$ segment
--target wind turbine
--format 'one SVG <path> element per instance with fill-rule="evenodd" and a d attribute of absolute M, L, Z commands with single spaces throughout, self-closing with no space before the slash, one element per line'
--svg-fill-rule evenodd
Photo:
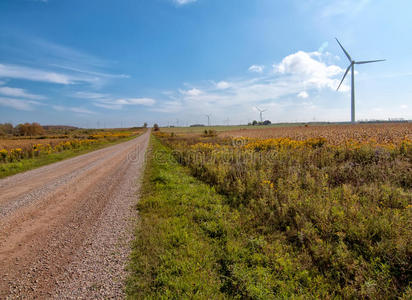
<path fill-rule="evenodd" d="M 210 118 L 211 114 L 207 114 L 205 115 L 208 119 L 208 125 L 210 128 Z"/>
<path fill-rule="evenodd" d="M 262 124 L 263 122 L 263 112 L 267 111 L 267 109 L 262 110 L 256 106 L 256 108 L 260 113 L 260 120 Z"/>
<path fill-rule="evenodd" d="M 378 62 L 385 61 L 385 59 L 381 60 L 361 61 L 354 61 L 349 54 L 344 48 L 341 44 L 337 38 L 336 39 L 336 40 L 348 59 L 350 63 L 337 89 L 338 91 L 346 76 L 350 69 L 351 69 L 351 123 L 355 123 L 355 89 L 354 72 L 354 68 L 355 64 L 364 64 Z"/>

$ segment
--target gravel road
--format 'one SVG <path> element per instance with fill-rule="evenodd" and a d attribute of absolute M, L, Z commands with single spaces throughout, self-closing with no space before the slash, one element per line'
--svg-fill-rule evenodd
<path fill-rule="evenodd" d="M 109 299 L 118 299 L 123 297 L 123 285 L 126 274 L 125 269 L 130 251 L 130 243 L 133 237 L 132 231 L 135 215 L 134 207 L 138 197 L 139 181 L 144 165 L 144 159 L 150 134 L 149 130 L 133 140 L 0 180 L 0 299 Z"/>

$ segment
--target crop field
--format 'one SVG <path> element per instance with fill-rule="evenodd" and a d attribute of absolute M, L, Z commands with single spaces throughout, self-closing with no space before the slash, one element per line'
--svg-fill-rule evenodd
<path fill-rule="evenodd" d="M 396 143 L 404 139 L 412 139 L 412 123 L 389 123 L 385 124 L 373 124 L 341 125 L 317 126 L 272 127 L 260 128 L 256 129 L 250 126 L 236 130 L 233 130 L 220 133 L 221 137 L 239 137 L 262 138 L 281 138 L 286 137 L 297 140 L 322 137 L 327 139 L 329 143 L 338 144 L 348 141 L 365 142 L 372 141 L 383 144 L 392 143 Z"/>
<path fill-rule="evenodd" d="M 380 299 L 397 298 L 410 299 L 412 295 L 412 146 L 410 124 L 303 127 L 231 131 L 208 137 L 160 132 L 156 134 L 157 138 L 172 151 L 174 159 L 188 170 L 192 176 L 205 183 L 224 198 L 218 211 L 211 216 L 207 211 L 208 203 L 193 202 L 193 208 L 185 207 L 190 204 L 179 199 L 172 207 L 179 219 L 181 209 L 196 212 L 203 204 L 207 210 L 191 217 L 190 225 L 177 222 L 168 225 L 168 234 L 184 234 L 187 243 L 194 243 L 183 231 L 193 231 L 194 226 L 213 240 L 209 246 L 217 256 L 216 261 L 201 262 L 217 277 L 213 279 L 219 286 L 220 297 L 263 299 L 272 299 L 296 297 L 311 298 L 359 298 Z M 196 291 L 187 287 L 183 290 L 174 284 L 179 281 L 180 275 L 190 277 L 187 270 L 175 270 L 159 288 L 154 281 L 148 288 L 157 295 L 196 295 Z M 189 255 L 180 243 L 167 245 L 180 260 Z M 168 179 L 156 177 L 155 186 L 164 190 L 177 188 L 175 183 L 169 187 Z M 163 265 L 158 271 L 159 261 L 152 257 L 153 266 L 147 266 L 157 276 L 162 276 Z M 221 213 L 221 219 L 213 217 Z M 194 196 L 184 195 L 180 199 Z M 162 219 L 164 213 L 155 220 Z"/>
<path fill-rule="evenodd" d="M 223 132 L 240 130 L 244 130 L 255 129 L 253 130 L 263 129 L 283 127 L 295 127 L 304 126 L 304 123 L 290 123 L 286 124 L 282 124 L 260 125 L 251 126 L 253 125 L 222 125 L 212 126 L 178 127 L 162 127 L 161 131 L 165 132 L 172 133 L 172 132 L 177 134 L 182 133 L 188 134 L 193 133 L 200 133 L 206 130 L 213 130 L 219 132 Z M 325 125 L 318 125 L 321 126 L 327 126 Z"/>
<path fill-rule="evenodd" d="M 65 158 L 96 149 L 105 145 L 128 139 L 136 136 L 144 131 L 136 128 L 135 130 L 78 130 L 74 131 L 69 134 L 46 134 L 41 136 L 27 137 L 3 137 L 0 141 L 0 178 L 59 160 Z"/>

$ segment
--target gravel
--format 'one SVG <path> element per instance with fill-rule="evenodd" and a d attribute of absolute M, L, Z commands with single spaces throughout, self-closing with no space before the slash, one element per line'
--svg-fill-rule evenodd
<path fill-rule="evenodd" d="M 118 299 L 124 297 L 124 284 L 127 273 L 125 269 L 130 254 L 133 229 L 137 215 L 134 207 L 137 201 L 141 175 L 144 165 L 144 158 L 149 138 L 149 131 L 137 139 L 28 172 L 0 180 L 0 298 L 106 299 Z"/>

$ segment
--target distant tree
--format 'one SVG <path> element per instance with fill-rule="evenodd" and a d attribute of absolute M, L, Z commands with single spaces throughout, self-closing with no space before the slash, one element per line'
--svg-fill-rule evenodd
<path fill-rule="evenodd" d="M 147 128 L 148 124 L 145 122 L 143 126 L 145 128 Z"/>
<path fill-rule="evenodd" d="M 252 123 L 253 126 L 257 125 L 258 123 L 255 119 Z"/>
<path fill-rule="evenodd" d="M 31 125 L 31 129 L 32 135 L 40 135 L 44 134 L 45 131 L 44 130 L 42 126 L 38 123 L 32 123 Z"/>
<path fill-rule="evenodd" d="M 9 135 L 13 134 L 14 127 L 13 126 L 11 123 L 3 123 L 5 124 L 0 124 L 0 135 Z"/>
<path fill-rule="evenodd" d="M 270 125 L 271 123 L 271 121 L 269 120 L 265 120 L 263 123 L 263 125 Z"/>
<path fill-rule="evenodd" d="M 160 130 L 158 125 L 156 122 L 153 127 L 154 131 L 159 131 Z"/>
<path fill-rule="evenodd" d="M 24 136 L 31 136 L 44 134 L 44 130 L 42 126 L 38 123 L 23 123 L 25 124 L 20 124 L 16 126 L 16 131 L 17 135 Z"/>

